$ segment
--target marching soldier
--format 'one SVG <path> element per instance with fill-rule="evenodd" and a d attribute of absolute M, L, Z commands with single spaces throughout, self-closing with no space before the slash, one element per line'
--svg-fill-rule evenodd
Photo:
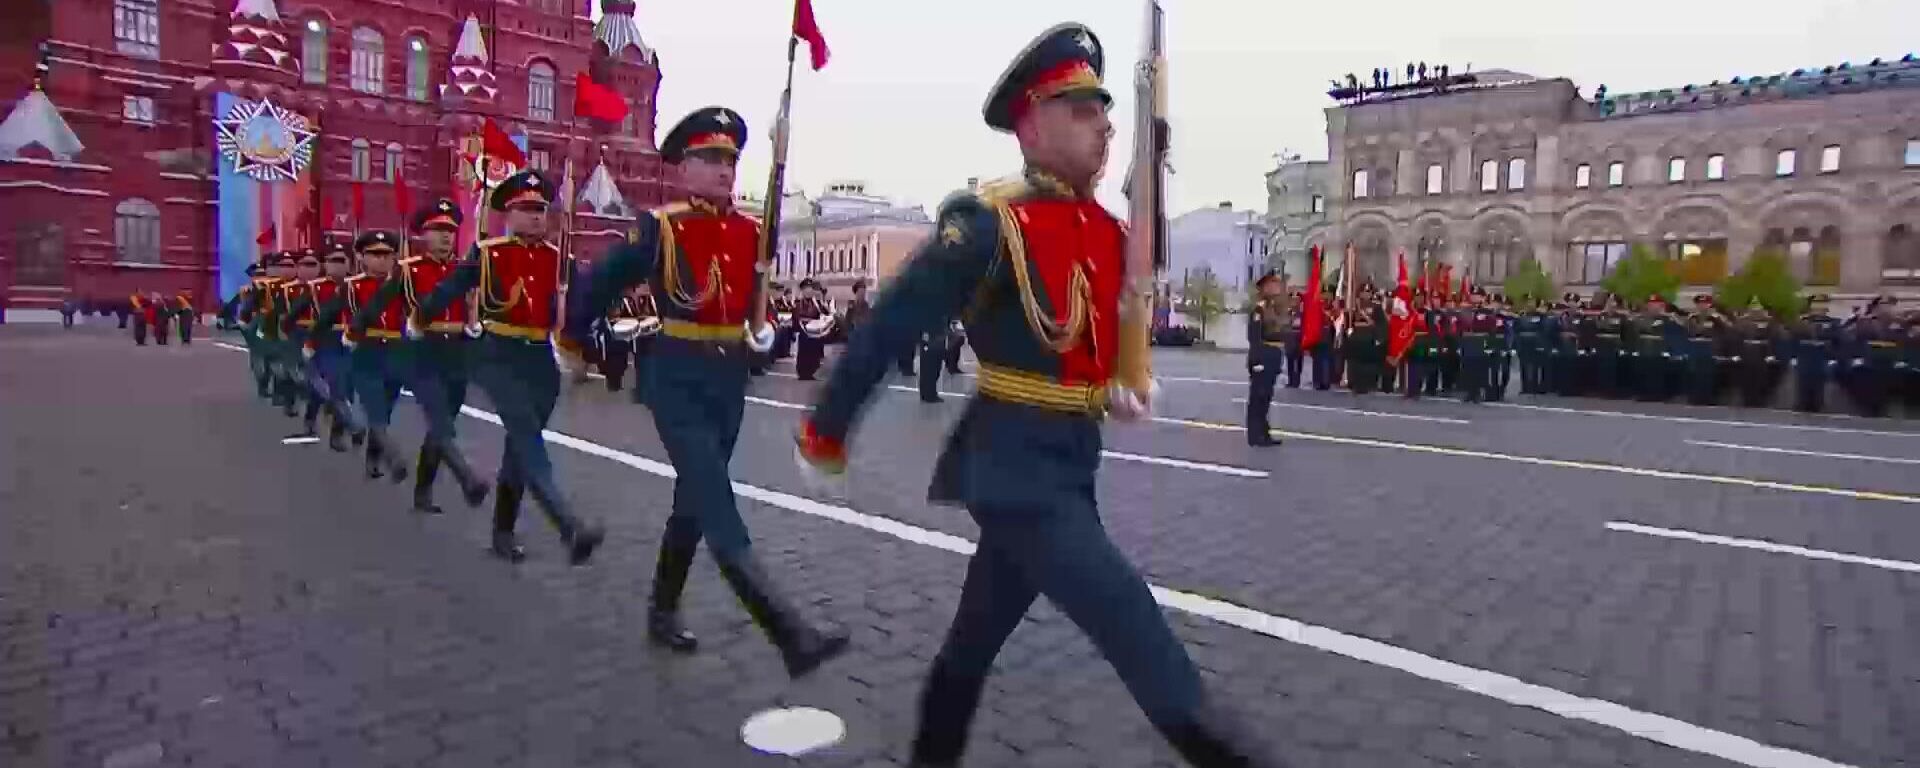
<path fill-rule="evenodd" d="M 822 297 L 823 287 L 812 278 L 805 278 L 799 284 L 801 295 L 793 304 L 792 314 L 797 352 L 795 363 L 797 378 L 803 381 L 813 381 L 824 359 L 825 337 L 815 337 L 806 330 L 806 323 L 830 316 L 829 309 Z"/>
<path fill-rule="evenodd" d="M 955 348 L 954 337 L 963 330 L 950 326 L 928 331 L 921 336 L 918 378 L 920 400 L 927 403 L 937 403 L 943 401 L 938 389 L 938 383 L 949 349 Z"/>
<path fill-rule="evenodd" d="M 506 431 L 506 448 L 496 480 L 492 553 L 509 562 L 519 562 L 526 555 L 515 534 L 522 495 L 529 490 L 561 537 L 572 565 L 586 564 L 605 536 L 600 524 L 577 517 L 556 482 L 543 431 L 559 398 L 563 364 L 571 376 L 585 373 L 579 352 L 585 345 L 565 333 L 583 336 L 612 299 L 611 294 L 573 330 L 562 329 L 567 310 L 561 306 L 574 259 L 547 240 L 549 204 L 556 190 L 543 173 L 527 168 L 505 179 L 489 196 L 490 209 L 504 212 L 509 235 L 476 243 L 466 257 L 438 281 L 432 292 L 416 304 L 407 321 L 411 330 L 421 332 L 477 287 L 482 333 L 471 350 L 474 380 L 487 392 Z M 556 342 L 571 348 L 556 349 Z"/>
<path fill-rule="evenodd" d="M 1249 348 L 1247 362 L 1250 380 L 1246 415 L 1247 439 L 1250 446 L 1273 446 L 1282 442 L 1271 434 L 1269 418 L 1276 380 L 1282 365 L 1294 354 L 1288 344 L 1288 324 L 1297 314 L 1288 300 L 1284 278 L 1271 271 L 1259 278 L 1255 285 L 1260 297 L 1249 314 L 1247 331 Z"/>
<path fill-rule="evenodd" d="M 150 327 L 152 324 L 150 308 L 146 299 L 136 291 L 129 295 L 128 302 L 133 320 L 133 334 L 136 346 L 145 346 Z"/>
<path fill-rule="evenodd" d="M 249 355 L 249 366 L 256 385 L 256 392 L 260 398 L 271 401 L 275 394 L 273 390 L 274 378 L 266 342 L 262 335 L 260 316 L 276 278 L 271 277 L 273 254 L 262 254 L 261 261 L 248 267 L 249 282 L 230 300 L 231 316 L 239 328 Z"/>
<path fill-rule="evenodd" d="M 1520 388 L 1521 394 L 1541 394 L 1547 392 L 1547 376 L 1548 314 L 1544 309 L 1541 297 L 1530 297 L 1524 300 L 1527 309 L 1514 320 L 1515 346 L 1518 356 L 1522 382 Z"/>
<path fill-rule="evenodd" d="M 1783 339 L 1780 329 L 1756 296 L 1750 300 L 1747 310 L 1736 325 L 1735 332 L 1739 344 L 1738 351 L 1734 359 L 1738 366 L 1742 405 L 1749 407 L 1766 407 L 1770 405 L 1783 368 L 1781 344 Z"/>
<path fill-rule="evenodd" d="M 854 338 L 797 438 L 809 472 L 843 472 L 849 433 L 896 351 L 924 330 L 957 315 L 977 295 L 965 321 L 980 359 L 979 385 L 935 469 L 930 499 L 964 504 L 981 528 L 956 617 L 921 693 L 918 730 L 909 761 L 916 766 L 958 766 L 988 671 L 1008 636 L 1041 594 L 1083 629 L 1115 668 L 1152 723 L 1189 762 L 1202 766 L 1268 766 L 1277 762 L 1259 753 L 1212 698 L 1143 580 L 1102 527 L 1093 493 L 1104 412 L 1139 419 L 1147 408 L 1128 388 L 1113 389 L 1125 232 L 1092 195 L 1112 131 L 1107 115 L 1109 97 L 1100 84 L 1101 48 L 1085 26 L 1065 23 L 1041 36 L 1009 69 L 985 105 L 988 125 L 1018 136 L 1026 163 L 1025 176 L 950 197 L 936 217 L 936 232 L 893 280 L 867 330 Z"/>
<path fill-rule="evenodd" d="M 1680 328 L 1669 319 L 1664 298 L 1655 294 L 1648 297 L 1642 312 L 1633 322 L 1631 328 L 1634 344 L 1632 351 L 1633 363 L 1632 367 L 1636 378 L 1638 399 L 1645 401 L 1663 401 L 1670 397 L 1670 383 L 1674 356 L 1671 350 L 1676 343 L 1675 337 Z"/>
<path fill-rule="evenodd" d="M 173 298 L 173 308 L 179 339 L 183 345 L 190 345 L 192 341 L 192 329 L 199 321 L 199 314 L 193 301 L 191 290 L 184 290 Z"/>
<path fill-rule="evenodd" d="M 776 323 L 775 332 L 775 344 L 772 354 L 776 360 L 792 356 L 793 348 L 798 329 L 793 320 L 796 301 L 791 286 L 779 286 L 779 295 L 772 298 L 769 303 L 769 310 L 775 314 L 776 319 L 781 321 Z M 807 278 L 802 281 L 803 285 L 812 279 Z"/>
<path fill-rule="evenodd" d="M 352 344 L 348 381 L 366 419 L 365 474 L 370 480 L 390 476 L 396 484 L 405 480 L 409 470 L 387 433 L 394 405 L 399 396 L 406 364 L 401 347 L 404 317 L 396 307 L 362 316 L 360 309 L 370 305 L 383 285 L 392 280 L 399 236 L 386 230 L 371 230 L 363 232 L 353 243 L 362 267 L 361 272 L 346 279 L 341 301 L 335 305 L 331 323 L 343 310 L 352 314 L 345 338 Z"/>
<path fill-rule="evenodd" d="M 299 255 L 292 251 L 284 251 L 276 254 L 274 265 L 279 277 L 268 289 L 259 316 L 271 371 L 274 378 L 274 390 L 275 404 L 279 406 L 286 417 L 298 415 L 297 400 L 301 388 L 297 382 L 300 360 L 297 349 L 292 348 L 281 327 L 291 302 L 288 292 L 294 284 L 301 279 L 297 266 Z"/>
<path fill-rule="evenodd" d="M 693 111 L 670 131 L 660 146 L 663 158 L 678 168 L 690 198 L 640 216 L 627 241 L 600 260 L 569 313 L 573 319 L 590 318 L 627 287 L 644 281 L 653 284 L 663 318 L 648 393 L 656 428 L 678 474 L 672 507 L 656 562 L 648 624 L 650 639 L 675 651 L 693 652 L 698 640 L 682 626 L 678 606 L 690 565 L 703 538 L 733 592 L 779 651 L 791 677 L 801 677 L 847 649 L 847 634 L 817 627 L 790 601 L 757 556 L 734 496 L 728 470 L 742 420 L 751 354 L 771 347 L 771 329 L 748 331 L 757 291 L 766 290 L 755 255 L 762 224 L 732 207 L 736 162 L 748 136 L 744 120 L 732 109 L 709 107 Z"/>
<path fill-rule="evenodd" d="M 1807 298 L 1807 310 L 1799 319 L 1793 331 L 1795 353 L 1794 362 L 1796 384 L 1795 395 L 1795 410 L 1806 412 L 1821 412 L 1830 369 L 1836 364 L 1833 355 L 1840 337 L 1840 321 L 1828 314 L 1829 298 L 1824 294 L 1815 294 Z"/>
<path fill-rule="evenodd" d="M 637 404 L 644 404 L 649 367 L 656 334 L 650 333 L 636 338 L 631 341 L 634 375 L 634 388 L 632 392 L 632 401 Z M 644 322 L 659 322 L 659 310 L 649 284 L 642 283 L 632 287 L 628 301 L 633 308 L 635 318 Z"/>
<path fill-rule="evenodd" d="M 432 501 L 432 490 L 441 465 L 451 470 L 468 507 L 478 507 L 489 491 L 489 484 L 474 471 L 456 441 L 456 420 L 467 395 L 471 341 L 465 330 L 470 311 L 464 296 L 453 299 L 436 316 L 420 313 L 419 300 L 431 294 L 445 277 L 457 267 L 452 254 L 462 217 L 458 207 L 443 197 L 413 214 L 410 228 L 423 239 L 427 254 L 403 259 L 372 295 L 363 301 L 357 293 L 346 296 L 356 308 L 349 320 L 348 334 L 357 339 L 377 338 L 372 344 L 394 345 L 388 333 L 405 329 L 404 317 L 418 315 L 427 318 L 418 335 L 402 346 L 406 360 L 406 379 L 426 420 L 427 431 L 416 457 L 412 506 L 415 513 L 435 515 L 443 511 Z M 396 299 L 404 297 L 406 304 L 402 309 L 393 306 Z"/>
<path fill-rule="evenodd" d="M 310 249 L 300 249 L 297 254 L 295 279 L 283 286 L 284 310 L 277 315 L 280 335 L 284 349 L 291 349 L 291 363 L 298 365 L 299 392 L 304 393 L 306 401 L 301 430 L 291 437 L 315 437 L 318 414 L 327 398 L 318 390 L 326 385 L 304 354 L 312 348 L 309 341 L 318 305 L 313 296 L 314 283 L 321 281 L 321 256 Z"/>
<path fill-rule="evenodd" d="M 1727 322 L 1714 306 L 1712 295 L 1703 293 L 1694 297 L 1695 310 L 1686 317 L 1685 330 L 1688 340 L 1686 345 L 1685 358 L 1688 403 L 1698 405 L 1712 405 L 1717 403 L 1721 380 L 1720 365 L 1727 342 Z"/>
<path fill-rule="evenodd" d="M 352 260 L 344 244 L 328 243 L 322 263 L 323 276 L 313 280 L 293 299 L 286 316 L 292 321 L 283 325 L 283 331 L 302 345 L 310 396 L 303 419 L 303 436 L 315 436 L 317 416 L 324 405 L 330 417 L 328 446 L 337 453 L 347 451 L 345 439 L 350 423 L 350 381 L 347 376 L 347 353 L 335 328 Z M 352 430 L 357 444 L 364 436 L 356 425 Z"/>
<path fill-rule="evenodd" d="M 631 291 L 615 301 L 596 325 L 594 335 L 599 354 L 598 364 L 609 392 L 620 392 L 623 387 L 623 381 L 633 353 L 631 341 L 621 338 L 615 331 L 615 324 L 622 320 L 637 319 L 637 311 Z"/>

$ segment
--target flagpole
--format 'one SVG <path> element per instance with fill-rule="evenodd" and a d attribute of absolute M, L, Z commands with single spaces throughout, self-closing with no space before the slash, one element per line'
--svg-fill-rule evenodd
<path fill-rule="evenodd" d="M 752 305 L 751 315 L 747 319 L 749 331 L 756 338 L 766 329 L 771 275 L 783 202 L 793 78 L 799 37 L 790 33 L 786 67 L 785 80 L 772 136 L 773 156 L 769 171 L 757 267 L 760 276 Z M 799 5 L 796 1 L 795 12 L 797 17 Z"/>

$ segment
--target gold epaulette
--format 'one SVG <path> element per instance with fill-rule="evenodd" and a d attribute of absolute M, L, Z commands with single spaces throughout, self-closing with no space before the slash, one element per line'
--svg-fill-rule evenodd
<path fill-rule="evenodd" d="M 503 236 L 482 240 L 475 244 L 477 249 L 485 250 L 495 246 L 508 243 L 515 239 L 510 236 Z"/>
<path fill-rule="evenodd" d="M 427 257 L 424 256 L 415 256 L 401 259 L 398 263 L 402 266 L 410 266 Z"/>
<path fill-rule="evenodd" d="M 1006 204 L 1023 197 L 1031 190 L 1031 186 L 1023 175 L 1015 175 L 985 183 L 972 194 L 988 205 L 995 206 Z"/>

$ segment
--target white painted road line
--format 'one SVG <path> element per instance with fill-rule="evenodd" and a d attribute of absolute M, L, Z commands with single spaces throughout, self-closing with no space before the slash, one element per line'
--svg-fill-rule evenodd
<path fill-rule="evenodd" d="M 1920 563 L 1879 558 L 1820 550 L 1753 539 L 1730 537 L 1683 530 L 1654 527 L 1619 521 L 1604 524 L 1609 530 L 1733 547 L 1860 565 L 1911 573 L 1920 573 Z"/>
<path fill-rule="evenodd" d="M 1274 401 L 1272 407 L 1291 408 L 1365 416 L 1462 425 L 1471 424 L 1469 420 L 1445 417 L 1365 410 L 1339 407 Z M 1247 398 L 1233 398 L 1234 403 L 1245 405 Z"/>
<path fill-rule="evenodd" d="M 1306 440 L 1443 455 L 1504 461 L 1550 467 L 1596 471 L 1673 480 L 1685 480 L 1763 489 L 1836 496 L 1855 499 L 1920 504 L 1920 496 L 1799 484 L 1757 479 L 1635 467 L 1631 466 L 1498 453 L 1487 451 L 1322 434 L 1275 430 L 1276 434 Z M 1244 426 L 1154 416 L 1153 422 L 1194 428 L 1238 433 L 1244 431 Z"/>
<path fill-rule="evenodd" d="M 1920 459 L 1915 459 L 1844 453 L 1834 453 L 1749 445 L 1688 439 L 1684 442 L 1691 445 L 1790 455 L 1872 462 L 1915 465 L 1920 463 Z"/>
<path fill-rule="evenodd" d="M 1252 478 L 1266 478 L 1271 475 L 1265 471 L 1210 463 L 1110 451 L 1102 451 L 1103 457 L 1121 460 L 1152 464 L 1232 476 Z M 754 396 L 747 396 L 746 400 L 754 404 L 791 410 L 808 410 L 810 406 L 802 404 L 776 400 Z"/>
<path fill-rule="evenodd" d="M 1523 706 L 1629 733 L 1647 740 L 1757 768 L 1852 768 L 1820 757 L 1778 747 L 1660 715 L 1639 711 L 1608 701 L 1582 697 L 1490 671 L 1457 664 L 1389 644 L 1222 601 L 1155 585 L 1151 587 L 1156 600 L 1162 605 L 1290 643 L 1338 655 L 1449 685 L 1513 705 Z M 782 492 L 736 482 L 732 485 L 738 495 L 773 506 L 850 525 L 905 541 L 958 554 L 972 555 L 975 544 L 964 538 Z M 548 429 L 543 434 L 551 442 L 665 478 L 677 477 L 672 466 Z M 463 414 L 500 427 L 498 416 L 472 406 L 462 406 Z"/>
<path fill-rule="evenodd" d="M 1248 382 L 1244 380 L 1235 381 L 1196 377 L 1168 376 L 1156 376 L 1155 378 L 1162 381 L 1216 384 L 1216 385 L 1245 386 Z"/>
<path fill-rule="evenodd" d="M 1519 403 L 1500 402 L 1482 404 L 1487 407 L 1521 409 L 1545 412 L 1582 415 L 1724 426 L 1847 434 L 1855 434 L 1915 438 L 1920 438 L 1920 432 L 1877 430 L 1797 424 L 1785 424 L 1626 412 L 1582 409 Z"/>
<path fill-rule="evenodd" d="M 896 391 L 905 392 L 918 395 L 919 391 L 918 386 L 912 387 L 901 385 L 887 385 L 888 389 Z M 965 393 L 953 392 L 942 390 L 937 390 L 938 394 L 943 396 L 964 398 L 971 397 L 970 393 Z"/>

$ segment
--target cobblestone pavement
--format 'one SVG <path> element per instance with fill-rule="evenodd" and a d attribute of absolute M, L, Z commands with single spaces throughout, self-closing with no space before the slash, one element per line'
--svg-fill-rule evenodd
<path fill-rule="evenodd" d="M 865 766 L 903 763 L 916 689 L 953 609 L 966 560 L 930 531 L 972 537 L 966 516 L 921 501 L 937 439 L 960 409 L 888 389 L 855 439 L 855 469 L 846 499 L 819 498 L 797 480 L 786 439 L 813 386 L 777 376 L 757 382 L 733 470 L 760 550 L 812 610 L 853 632 L 853 653 L 795 685 L 703 557 L 689 587 L 687 619 L 704 643 L 692 658 L 660 653 L 643 640 L 645 586 L 672 492 L 647 412 L 594 384 L 570 393 L 555 419 L 558 478 L 580 508 L 606 517 L 612 537 L 592 567 L 566 568 L 554 538 L 529 515 L 522 528 L 534 558 L 515 568 L 485 558 L 486 513 L 456 507 L 432 520 L 409 515 L 405 488 L 361 480 L 358 459 L 278 440 L 295 425 L 252 397 L 242 355 L 201 338 L 191 347 L 135 347 L 103 330 L 0 326 L 0 766 Z M 1920 577 L 1896 561 L 1920 561 L 1920 483 L 1909 465 L 1733 449 L 1729 445 L 1913 459 L 1920 455 L 1915 425 L 1587 401 L 1526 403 L 1687 419 L 1671 420 L 1286 391 L 1274 422 L 1295 434 L 1278 450 L 1254 452 L 1232 428 L 1243 414 L 1237 378 L 1235 357 L 1173 353 L 1162 358 L 1175 420 L 1108 430 L 1112 452 L 1185 461 L 1177 466 L 1115 456 L 1102 471 L 1102 508 L 1116 539 L 1156 585 L 1299 623 L 1265 635 L 1186 603 L 1167 611 L 1212 685 L 1256 716 L 1284 754 L 1302 766 L 1497 766 L 1920 765 L 1920 678 Z M 1001 656 L 972 739 L 971 766 L 1152 766 L 1177 764 L 1080 633 L 1049 608 L 1037 607 Z M 737 733 L 751 713 L 782 704 L 824 707 L 847 719 L 847 741 L 799 760 L 755 755 Z M 1880 558 L 1849 562 L 1609 529 L 1610 521 Z M 501 431 L 481 418 L 466 418 L 461 437 L 479 467 L 498 463 Z M 1539 709 L 1518 681 L 1564 693 L 1590 712 Z M 397 438 L 418 441 L 418 415 L 403 405 Z"/>

